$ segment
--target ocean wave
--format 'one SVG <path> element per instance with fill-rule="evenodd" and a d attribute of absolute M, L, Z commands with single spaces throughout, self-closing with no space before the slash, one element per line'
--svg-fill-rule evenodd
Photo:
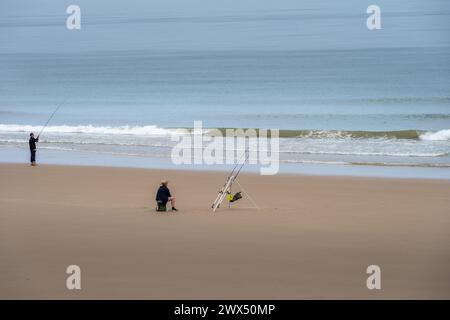
<path fill-rule="evenodd" d="M 312 160 L 281 160 L 280 162 L 284 163 L 301 164 L 316 164 L 335 165 L 358 166 L 372 166 L 395 167 L 408 167 L 431 168 L 450 168 L 450 164 L 444 163 L 417 163 L 385 162 L 371 162 L 369 161 L 365 162 L 343 161 L 334 161 Z"/>
<path fill-rule="evenodd" d="M 118 127 L 106 126 L 80 125 L 77 126 L 61 125 L 59 126 L 49 126 L 44 129 L 46 133 L 76 134 L 112 135 L 124 135 L 147 136 L 166 136 L 180 133 L 180 129 L 165 129 L 154 125 L 140 126 L 116 126 Z M 42 126 L 7 124 L 0 124 L 0 132 L 18 132 L 16 133 L 25 132 L 39 132 L 42 130 Z"/>
<path fill-rule="evenodd" d="M 445 129 L 435 132 L 426 132 L 420 135 L 420 139 L 422 140 L 431 141 L 446 141 L 450 140 L 450 129 Z"/>
<path fill-rule="evenodd" d="M 309 138 L 332 139 L 396 139 L 419 140 L 450 140 L 450 129 L 446 129 L 435 132 L 420 130 L 403 130 L 381 131 L 348 130 L 279 130 L 279 138 Z M 225 128 L 218 129 L 223 133 L 225 133 Z M 261 129 L 256 129 L 258 135 Z M 235 130 L 238 128 L 230 128 Z M 270 132 L 267 133 L 270 137 Z"/>
<path fill-rule="evenodd" d="M 382 138 L 393 139 L 413 139 L 415 140 L 419 138 L 421 132 L 417 130 L 409 130 L 387 131 L 374 131 L 352 130 L 308 130 L 292 131 L 285 132 L 280 130 L 280 137 L 290 137 L 295 136 L 301 138 L 311 138 L 346 139 L 350 138 L 355 139 L 378 139 Z"/>
<path fill-rule="evenodd" d="M 279 130 L 279 138 L 304 138 L 349 139 L 410 139 L 417 140 L 424 131 L 418 130 L 406 130 L 384 131 L 375 131 L 353 130 L 283 130 Z M 220 128 L 221 132 L 225 132 L 226 128 Z M 258 135 L 261 129 L 257 129 L 257 133 Z M 270 132 L 267 133 L 270 137 Z"/>
<path fill-rule="evenodd" d="M 446 141 L 450 140 L 450 128 L 438 131 L 409 130 L 375 131 L 353 130 L 279 130 L 279 138 L 309 138 L 332 139 L 402 139 L 413 140 L 436 141 Z M 185 134 L 188 132 L 192 132 L 192 128 L 162 128 L 155 125 L 137 126 L 131 126 L 127 125 L 121 126 L 104 126 L 82 125 L 73 126 L 65 125 L 50 126 L 45 129 L 45 133 L 56 134 L 75 134 L 98 135 L 113 135 L 144 136 L 167 136 Z M 0 133 L 19 133 L 40 132 L 43 126 L 9 124 L 0 124 Z M 212 134 L 212 128 L 204 128 L 203 134 Z M 224 135 L 226 132 L 227 128 L 217 128 Z M 262 129 L 256 129 L 258 135 Z M 228 128 L 234 130 L 236 130 L 240 128 Z M 272 134 L 268 131 L 269 136 Z"/>
<path fill-rule="evenodd" d="M 450 152 L 430 152 L 426 153 L 410 152 L 398 152 L 388 151 L 382 152 L 366 151 L 368 152 L 362 151 L 329 151 L 325 150 L 303 151 L 298 151 L 284 150 L 279 153 L 297 154 L 314 155 L 340 155 L 347 156 L 345 155 L 354 156 L 378 156 L 401 157 L 442 157 L 449 156 Z"/>
<path fill-rule="evenodd" d="M 58 151 L 77 152 L 81 152 L 85 154 L 99 154 L 117 156 L 122 156 L 150 158 L 169 158 L 169 154 L 153 153 L 137 153 L 129 152 L 111 151 L 101 150 L 103 151 L 93 150 L 80 150 L 75 148 L 65 147 L 58 147 L 53 146 L 49 147 L 42 147 L 39 149 Z"/>
<path fill-rule="evenodd" d="M 41 137 L 40 141 L 41 145 L 44 144 L 65 145 L 94 146 L 133 147 L 144 147 L 167 148 L 171 148 L 174 146 L 170 144 L 158 143 L 143 143 L 131 141 L 123 142 L 113 141 L 97 141 L 93 140 L 89 141 L 62 139 L 55 140 L 49 139 L 42 139 Z M 20 139 L 0 139 L 0 144 L 17 144 L 19 145 L 28 144 L 28 140 Z"/>
<path fill-rule="evenodd" d="M 407 149 L 402 152 L 392 150 L 394 149 L 376 151 L 372 150 L 368 151 L 360 150 L 329 150 L 325 144 L 322 149 L 314 150 L 290 150 L 282 147 L 279 151 L 258 150 L 262 152 L 273 152 L 278 153 L 283 157 L 291 157 L 288 155 L 327 156 L 351 156 L 382 157 L 417 158 L 426 158 L 445 157 L 450 155 L 450 152 L 444 152 L 436 150 L 422 151 L 411 149 Z M 171 149 L 174 145 L 163 143 L 136 143 L 131 141 L 122 143 L 113 141 L 109 142 L 79 141 L 41 140 L 41 146 L 48 148 L 64 146 L 70 147 L 73 150 L 85 151 L 90 146 L 105 149 L 102 147 L 117 147 L 121 149 L 134 148 L 157 148 L 157 150 L 166 149 Z M 27 141 L 16 139 L 0 139 L 0 145 L 8 145 L 25 146 Z M 232 151 L 241 153 L 246 150 L 239 148 L 225 148 L 226 151 Z M 205 149 L 206 145 L 202 147 L 193 147 L 193 149 Z M 145 149 L 134 149 L 137 150 L 147 150 Z"/>

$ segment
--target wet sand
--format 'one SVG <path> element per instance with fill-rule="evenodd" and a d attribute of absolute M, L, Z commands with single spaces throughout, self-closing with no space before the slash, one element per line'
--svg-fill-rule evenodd
<path fill-rule="evenodd" d="M 261 176 L 254 174 L 242 174 L 239 181 L 260 208 L 254 208 L 248 199 L 242 199 L 230 208 L 225 206 L 212 215 L 210 206 L 228 174 L 221 172 L 209 172 L 92 167 L 42 166 L 34 168 L 17 164 L 1 164 L 0 169 L 0 299 L 96 298 L 177 299 L 249 299 L 358 298 L 364 299 L 395 298 L 450 298 L 450 181 L 343 177 L 319 177 L 294 175 Z M 172 192 L 178 199 L 179 213 L 156 213 L 154 209 L 154 194 L 162 177 L 169 179 Z M 66 287 L 66 268 L 70 265 L 81 266 L 82 291 L 69 291 Z M 368 290 L 366 286 L 366 267 L 380 265 L 382 290 Z"/>

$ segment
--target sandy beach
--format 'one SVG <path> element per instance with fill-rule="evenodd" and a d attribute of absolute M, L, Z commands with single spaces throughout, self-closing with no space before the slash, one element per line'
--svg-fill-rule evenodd
<path fill-rule="evenodd" d="M 239 181 L 260 208 L 253 208 L 248 199 L 243 199 L 231 208 L 222 207 L 214 215 L 209 208 L 228 173 L 223 172 L 198 172 L 96 167 L 41 166 L 34 168 L 17 164 L 0 164 L 0 299 L 96 298 L 177 299 L 219 299 L 380 298 L 443 298 L 450 299 L 450 185 L 450 181 L 340 177 L 319 177 L 295 175 L 261 176 L 254 174 L 242 174 Z M 169 179 L 172 192 L 178 199 L 179 213 L 156 213 L 154 209 L 154 194 L 162 177 Z M 66 267 L 75 264 L 82 269 L 82 291 L 66 290 Z M 382 273 L 382 290 L 368 290 L 366 286 L 366 268 L 370 265 L 380 265 Z"/>

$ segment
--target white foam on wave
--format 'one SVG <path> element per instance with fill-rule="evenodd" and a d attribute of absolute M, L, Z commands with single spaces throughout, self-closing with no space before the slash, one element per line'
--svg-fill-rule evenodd
<path fill-rule="evenodd" d="M 408 152 L 378 151 L 380 152 L 370 151 L 365 151 L 367 152 L 355 150 L 355 151 L 350 150 L 346 151 L 333 151 L 323 150 L 301 151 L 294 151 L 288 150 L 286 151 L 279 151 L 286 153 L 312 155 L 331 155 L 368 156 L 378 156 L 401 157 L 440 157 L 449 155 L 449 152 L 425 152 L 421 153 L 413 151 Z"/>
<path fill-rule="evenodd" d="M 374 162 L 368 161 L 364 162 L 346 161 L 336 161 L 314 160 L 306 160 L 300 159 L 302 160 L 281 160 L 280 162 L 288 163 L 309 164 L 314 164 L 337 165 L 341 165 L 364 166 L 372 166 L 395 167 L 412 167 L 435 168 L 450 168 L 450 164 L 444 163 L 421 163 L 403 162 L 405 163 L 397 162 Z"/>
<path fill-rule="evenodd" d="M 143 126 L 119 126 L 117 127 L 105 126 L 81 125 L 75 126 L 62 125 L 58 126 L 50 126 L 44 129 L 46 133 L 55 133 L 78 134 L 114 135 L 124 135 L 147 136 L 167 136 L 181 133 L 181 129 L 165 129 L 153 125 Z M 22 125 L 12 124 L 0 124 L 0 132 L 32 132 L 39 133 L 43 126 Z"/>
<path fill-rule="evenodd" d="M 435 132 L 428 132 L 421 134 L 419 138 L 422 140 L 433 141 L 446 141 L 450 140 L 450 129 L 445 129 Z"/>

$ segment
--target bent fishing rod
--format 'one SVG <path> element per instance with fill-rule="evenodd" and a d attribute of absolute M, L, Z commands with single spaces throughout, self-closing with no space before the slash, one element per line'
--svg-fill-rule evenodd
<path fill-rule="evenodd" d="M 66 102 L 66 100 L 65 100 L 61 103 L 60 103 L 51 115 L 43 127 L 38 135 L 38 137 L 41 135 L 50 122 L 58 111 Z"/>

